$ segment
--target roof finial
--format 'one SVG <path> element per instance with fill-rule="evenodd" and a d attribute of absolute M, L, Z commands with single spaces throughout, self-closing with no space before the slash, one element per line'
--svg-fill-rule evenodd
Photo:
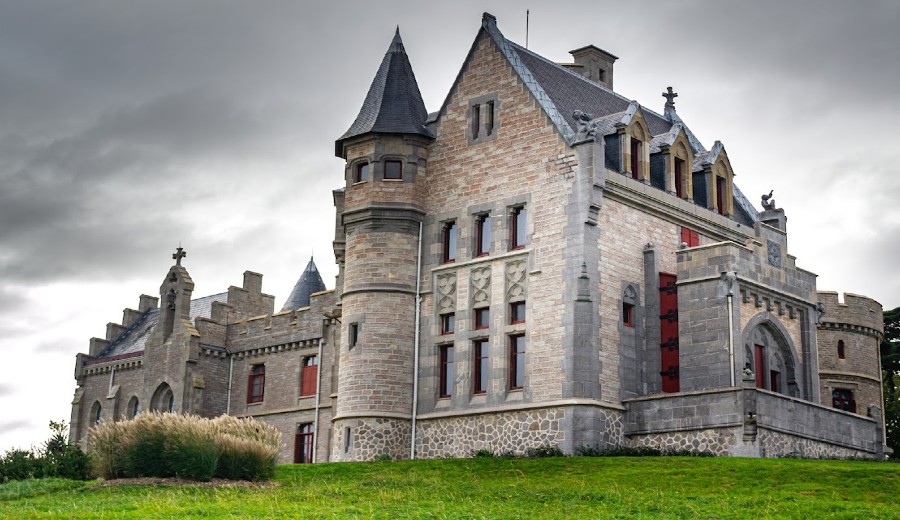
<path fill-rule="evenodd" d="M 179 247 L 177 247 L 177 251 L 172 256 L 173 259 L 176 260 L 176 266 L 181 266 L 181 259 L 187 256 L 186 252 L 184 251 L 179 242 Z"/>
<path fill-rule="evenodd" d="M 662 93 L 662 96 L 666 98 L 665 108 L 675 108 L 674 99 L 675 97 L 679 97 L 677 93 L 673 92 L 673 88 L 671 86 L 667 87 L 667 91 Z"/>
<path fill-rule="evenodd" d="M 399 30 L 399 25 L 397 25 L 394 37 L 389 48 L 388 53 L 405 52 L 405 50 Z"/>

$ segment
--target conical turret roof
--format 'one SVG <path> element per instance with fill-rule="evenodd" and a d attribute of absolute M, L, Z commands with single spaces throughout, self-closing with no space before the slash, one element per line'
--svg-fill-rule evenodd
<path fill-rule="evenodd" d="M 285 311 L 309 306 L 310 302 L 310 295 L 315 292 L 324 291 L 326 287 L 311 256 L 310 260 L 281 310 Z"/>
<path fill-rule="evenodd" d="M 399 26 L 371 85 L 362 107 L 354 123 L 335 143 L 335 155 L 343 158 L 343 144 L 345 140 L 369 133 L 402 134 L 422 135 L 430 138 L 434 137 L 425 127 L 428 114 L 423 101 L 399 32 Z"/>

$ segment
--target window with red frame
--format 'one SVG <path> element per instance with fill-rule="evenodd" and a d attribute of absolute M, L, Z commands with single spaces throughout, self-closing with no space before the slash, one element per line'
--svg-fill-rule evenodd
<path fill-rule="evenodd" d="M 525 301 L 517 302 L 510 303 L 510 324 L 518 324 L 525 323 L 526 316 L 525 314 L 526 308 Z"/>
<path fill-rule="evenodd" d="M 440 325 L 441 335 L 447 335 L 455 333 L 455 313 L 448 313 L 440 315 Z"/>
<path fill-rule="evenodd" d="M 265 376 L 265 365 L 261 364 L 257 365 L 253 365 L 249 376 L 248 377 L 248 386 L 247 403 L 255 403 L 262 402 L 264 398 Z"/>
<path fill-rule="evenodd" d="M 622 315 L 623 325 L 627 327 L 634 327 L 634 305 L 623 301 L 622 310 Z"/>
<path fill-rule="evenodd" d="M 723 177 L 715 176 L 716 202 L 717 208 L 717 212 L 721 215 L 726 215 L 726 210 L 725 206 L 726 204 L 725 196 L 726 190 L 726 181 Z"/>
<path fill-rule="evenodd" d="M 297 432 L 295 438 L 294 463 L 313 463 L 313 450 L 314 432 L 312 423 L 305 423 L 298 426 Z"/>
<path fill-rule="evenodd" d="M 368 180 L 369 176 L 370 167 L 369 163 L 362 163 L 357 165 L 354 169 L 353 178 L 354 183 L 364 182 Z"/>
<path fill-rule="evenodd" d="M 700 245 L 699 236 L 698 232 L 686 227 L 681 227 L 681 243 L 687 244 L 687 247 L 696 247 Z"/>
<path fill-rule="evenodd" d="M 458 228 L 455 221 L 444 223 L 442 234 L 442 262 L 447 263 L 456 261 L 457 255 Z"/>
<path fill-rule="evenodd" d="M 834 408 L 855 413 L 856 411 L 856 404 L 853 398 L 853 391 L 846 389 L 834 389 L 832 393 L 832 403 Z"/>
<path fill-rule="evenodd" d="M 491 249 L 491 242 L 492 238 L 491 233 L 491 223 L 489 215 L 480 215 L 476 217 L 476 256 L 484 256 L 489 254 Z"/>
<path fill-rule="evenodd" d="M 525 362 L 525 335 L 513 335 L 509 337 L 509 351 L 510 355 L 509 362 L 509 387 L 511 390 L 524 388 Z"/>
<path fill-rule="evenodd" d="M 303 365 L 301 371 L 301 396 L 315 396 L 318 376 L 318 360 L 317 356 L 308 356 L 303 359 Z"/>
<path fill-rule="evenodd" d="M 474 370 L 473 379 L 473 394 L 485 394 L 488 386 L 489 368 L 489 359 L 488 352 L 489 344 L 487 339 L 479 339 L 473 341 L 473 349 L 474 361 L 473 366 Z"/>
<path fill-rule="evenodd" d="M 384 160 L 384 166 L 383 179 L 388 180 L 402 180 L 402 162 L 398 160 Z"/>
<path fill-rule="evenodd" d="M 524 248 L 526 244 L 527 232 L 527 210 L 523 205 L 512 209 L 510 220 L 511 225 L 510 228 L 510 249 L 517 249 Z"/>
<path fill-rule="evenodd" d="M 490 325 L 490 313 L 489 308 L 479 308 L 474 310 L 475 329 L 488 329 Z"/>
<path fill-rule="evenodd" d="M 454 345 L 441 345 L 439 349 L 439 397 L 444 398 L 451 397 L 452 395 L 455 376 L 454 357 Z"/>
<path fill-rule="evenodd" d="M 641 170 L 642 142 L 633 137 L 630 139 L 631 159 L 631 172 L 633 179 L 640 180 Z"/>
<path fill-rule="evenodd" d="M 675 188 L 676 196 L 680 198 L 684 198 L 684 167 L 685 161 L 676 157 L 674 160 L 674 166 Z"/>
<path fill-rule="evenodd" d="M 843 340 L 839 340 L 837 346 L 837 350 L 838 358 L 841 359 L 845 359 L 846 355 L 845 350 L 845 344 Z"/>

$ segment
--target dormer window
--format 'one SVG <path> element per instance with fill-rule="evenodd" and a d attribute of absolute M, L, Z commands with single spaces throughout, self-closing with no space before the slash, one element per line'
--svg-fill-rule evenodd
<path fill-rule="evenodd" d="M 715 177 L 716 187 L 716 204 L 717 212 L 721 215 L 726 215 L 727 213 L 726 190 L 727 192 L 726 183 L 726 179 L 717 176 Z"/>
<path fill-rule="evenodd" d="M 369 177 L 370 167 L 369 163 L 360 163 L 355 166 L 353 176 L 353 183 L 357 183 L 364 182 L 368 181 Z"/>
<path fill-rule="evenodd" d="M 685 194 L 685 161 L 677 157 L 674 160 L 674 180 L 676 197 L 684 198 Z"/>
<path fill-rule="evenodd" d="M 631 175 L 634 180 L 641 180 L 642 142 L 634 137 L 630 137 L 630 141 Z"/>
<path fill-rule="evenodd" d="M 402 180 L 402 162 L 398 160 L 389 160 L 384 161 L 384 165 L 383 180 Z"/>

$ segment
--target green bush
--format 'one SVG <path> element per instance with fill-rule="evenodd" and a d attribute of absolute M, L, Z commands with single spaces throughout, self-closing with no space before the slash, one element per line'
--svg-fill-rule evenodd
<path fill-rule="evenodd" d="M 545 445 L 538 447 L 526 449 L 525 457 L 528 458 L 562 457 L 566 454 L 557 446 Z"/>
<path fill-rule="evenodd" d="M 38 451 L 15 449 L 5 453 L 0 462 L 0 481 L 5 482 L 13 480 L 20 480 L 32 478 L 44 478 L 55 477 L 76 480 L 88 480 L 91 474 L 89 460 L 85 453 L 76 445 L 69 445 L 67 441 L 67 434 L 68 428 L 65 422 L 50 421 L 50 426 L 52 433 L 50 438 L 42 444 L 42 448 Z"/>
<path fill-rule="evenodd" d="M 212 420 L 188 415 L 148 412 L 128 421 L 102 424 L 90 430 L 88 446 L 98 474 L 105 478 L 150 476 L 161 477 L 177 476 L 198 481 L 207 481 L 214 476 L 234 480 L 267 480 L 273 478 L 281 435 L 275 427 L 253 420 L 222 416 Z"/>
<path fill-rule="evenodd" d="M 599 445 L 585 445 L 575 449 L 575 456 L 594 457 L 649 457 L 672 456 L 710 457 L 714 457 L 717 455 L 707 451 L 677 450 L 664 450 L 653 447 L 641 446 L 637 447 L 621 446 L 603 446 Z"/>

